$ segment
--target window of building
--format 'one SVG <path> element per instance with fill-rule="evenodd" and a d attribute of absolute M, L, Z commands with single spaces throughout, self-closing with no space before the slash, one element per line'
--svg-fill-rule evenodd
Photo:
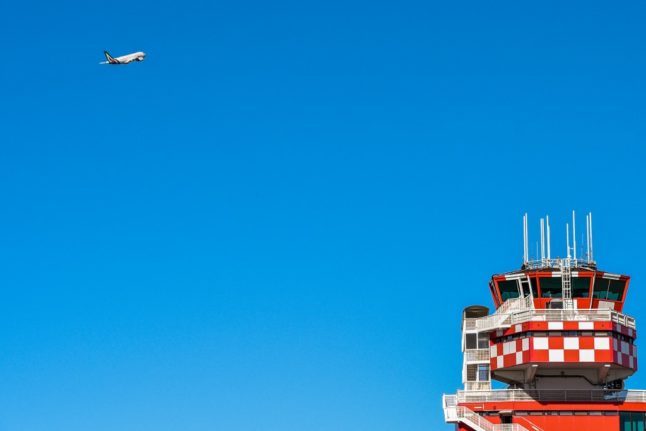
<path fill-rule="evenodd" d="M 544 298 L 562 298 L 562 282 L 560 277 L 541 277 L 540 280 L 540 284 L 541 296 Z"/>
<path fill-rule="evenodd" d="M 573 297 L 578 298 L 588 298 L 590 294 L 590 290 L 591 278 L 587 277 L 572 277 L 572 293 Z"/>
<path fill-rule="evenodd" d="M 515 298 L 519 297 L 519 293 L 518 284 L 516 280 L 506 280 L 502 281 L 497 282 L 500 293 L 501 298 L 503 302 L 508 299 Z"/>
<path fill-rule="evenodd" d="M 625 280 L 610 280 L 607 299 L 611 300 L 618 301 L 622 300 L 626 283 Z"/>
<path fill-rule="evenodd" d="M 477 374 L 478 372 L 478 381 L 485 382 L 485 381 L 489 381 L 489 365 L 485 364 L 479 364 Z"/>
<path fill-rule="evenodd" d="M 489 347 L 489 337 L 488 333 L 479 333 L 478 336 L 478 349 L 488 349 Z"/>
<path fill-rule="evenodd" d="M 644 418 L 644 412 L 620 412 L 620 431 L 645 431 Z"/>
<path fill-rule="evenodd" d="M 477 349 L 477 334 L 473 333 L 467 333 L 465 337 L 466 349 Z"/>
<path fill-rule="evenodd" d="M 494 285 L 491 281 L 489 284 L 490 290 L 494 299 L 495 302 L 501 301 L 500 300 Z"/>
<path fill-rule="evenodd" d="M 598 277 L 594 281 L 593 298 L 600 299 L 607 299 L 607 293 L 610 280 Z"/>
<path fill-rule="evenodd" d="M 530 277 L 531 288 L 532 294 L 534 298 L 538 298 L 538 277 Z"/>
<path fill-rule="evenodd" d="M 619 301 L 623 298 L 626 282 L 625 280 L 614 280 L 602 278 L 596 278 L 594 284 L 593 297 L 599 299 L 606 299 L 615 301 Z"/>

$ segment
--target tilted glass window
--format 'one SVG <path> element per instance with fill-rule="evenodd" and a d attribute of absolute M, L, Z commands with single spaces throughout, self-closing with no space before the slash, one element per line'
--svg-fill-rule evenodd
<path fill-rule="evenodd" d="M 511 298 L 517 298 L 519 295 L 518 284 L 516 280 L 506 280 L 504 281 L 500 281 L 497 283 L 500 291 L 501 298 L 503 302 Z"/>
<path fill-rule="evenodd" d="M 587 277 L 572 277 L 572 296 L 575 298 L 588 298 L 590 293 L 590 284 L 591 278 Z"/>
<path fill-rule="evenodd" d="M 490 281 L 489 285 L 492 295 L 495 299 L 494 298 L 494 302 L 496 302 L 500 301 L 500 299 L 494 283 Z"/>
<path fill-rule="evenodd" d="M 532 294 L 534 298 L 537 298 L 539 296 L 538 293 L 538 277 L 530 277 L 531 287 Z"/>
<path fill-rule="evenodd" d="M 599 277 L 597 277 L 594 282 L 593 298 L 598 299 L 607 299 L 608 288 L 610 280 Z"/>
<path fill-rule="evenodd" d="M 623 298 L 626 282 L 625 280 L 610 280 L 607 299 L 611 300 L 618 301 L 622 300 Z"/>
<path fill-rule="evenodd" d="M 560 277 L 541 277 L 540 280 L 541 297 L 546 298 L 562 298 L 562 281 Z"/>
<path fill-rule="evenodd" d="M 530 291 L 529 284 L 527 280 L 520 280 L 521 293 L 523 297 L 526 297 L 530 295 Z"/>

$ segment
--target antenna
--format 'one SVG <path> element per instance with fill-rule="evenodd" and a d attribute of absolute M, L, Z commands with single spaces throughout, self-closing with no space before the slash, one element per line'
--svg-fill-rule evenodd
<path fill-rule="evenodd" d="M 541 260 L 542 262 L 545 258 L 545 239 L 544 224 L 544 220 L 542 217 L 540 220 L 540 230 L 541 234 L 540 238 L 541 250 Z"/>
<path fill-rule="evenodd" d="M 567 258 L 570 259 L 571 255 L 570 256 L 570 252 L 569 233 L 569 224 L 566 223 L 566 242 Z"/>
<path fill-rule="evenodd" d="M 590 240 L 590 246 L 589 244 L 590 250 L 590 259 L 593 263 L 594 262 L 593 249 L 593 243 L 592 224 L 592 214 L 590 211 L 589 216 L 589 220 Z"/>
<path fill-rule="evenodd" d="M 587 262 L 590 263 L 590 230 L 589 219 L 589 215 L 586 215 L 586 235 L 587 255 Z"/>
<path fill-rule="evenodd" d="M 550 232 L 549 217 L 550 216 L 546 215 L 546 220 L 547 240 L 547 259 L 549 260 L 551 259 L 551 255 L 550 251 L 551 251 L 550 243 L 550 239 L 551 233 Z"/>
<path fill-rule="evenodd" d="M 572 250 L 574 253 L 574 260 L 576 260 L 576 217 L 574 214 L 574 210 L 572 210 Z"/>
<path fill-rule="evenodd" d="M 525 213 L 523 217 L 523 262 L 525 265 L 528 261 L 528 243 L 527 222 L 527 213 Z"/>

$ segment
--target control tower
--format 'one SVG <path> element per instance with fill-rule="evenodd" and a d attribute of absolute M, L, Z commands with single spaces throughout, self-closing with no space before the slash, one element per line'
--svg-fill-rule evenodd
<path fill-rule="evenodd" d="M 634 318 L 623 313 L 630 276 L 599 270 L 593 258 L 592 214 L 586 216 L 586 240 L 584 256 L 577 256 L 575 215 L 573 211 L 570 242 L 570 225 L 566 226 L 566 258 L 552 258 L 549 218 L 540 219 L 540 258 L 529 260 L 527 214 L 523 219 L 524 251 L 523 264 L 519 270 L 492 276 L 489 287 L 495 309 L 492 315 L 486 306 L 476 305 L 464 308 L 462 321 L 463 379 L 464 388 L 453 395 L 443 395 L 444 419 L 461 431 L 645 431 L 646 415 L 646 390 L 625 390 L 625 380 L 637 371 L 636 327 Z M 505 389 L 492 389 L 492 380 L 498 381 Z"/>

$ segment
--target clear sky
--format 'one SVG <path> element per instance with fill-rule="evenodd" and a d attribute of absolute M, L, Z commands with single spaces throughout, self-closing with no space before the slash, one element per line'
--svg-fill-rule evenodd
<path fill-rule="evenodd" d="M 372 431 L 452 429 L 442 419 L 441 394 L 460 387 L 460 312 L 465 305 L 489 304 L 488 276 L 517 268 L 522 258 L 522 213 L 528 212 L 535 242 L 539 215 L 551 214 L 553 254 L 564 254 L 565 224 L 572 209 L 594 213 L 596 256 L 602 269 L 634 276 L 625 311 L 646 322 L 644 196 L 646 92 L 645 4 L 637 2 L 467 2 L 119 0 L 82 2 L 29 0 L 4 3 L 0 17 L 2 64 L 0 68 L 0 233 L 0 430 Z M 143 49 L 146 62 L 116 67 L 100 65 L 104 48 L 116 56 Z M 631 387 L 646 387 L 646 371 L 629 381 Z"/>

